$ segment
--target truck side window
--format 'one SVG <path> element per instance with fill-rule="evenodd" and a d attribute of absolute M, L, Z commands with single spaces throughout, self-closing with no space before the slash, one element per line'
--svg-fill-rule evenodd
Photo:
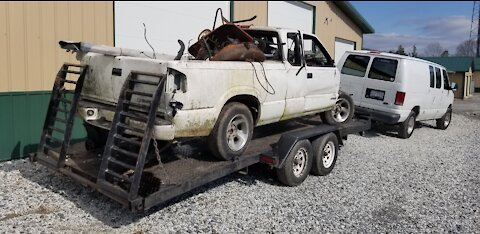
<path fill-rule="evenodd" d="M 349 55 L 346 60 L 342 68 L 341 73 L 342 74 L 351 75 L 353 76 L 364 77 L 365 75 L 370 58 L 369 56 L 353 55 Z"/>
<path fill-rule="evenodd" d="M 431 66 L 429 66 L 430 80 L 430 87 L 433 88 L 435 87 L 435 77 L 434 68 Z"/>
<path fill-rule="evenodd" d="M 287 36 L 287 47 L 288 51 L 287 56 L 287 60 L 291 65 L 296 66 L 301 66 L 302 63 L 301 58 L 301 47 L 300 43 L 299 34 L 295 33 L 288 33 Z"/>
<path fill-rule="evenodd" d="M 436 79 L 436 86 L 434 86 L 438 89 L 442 88 L 441 87 L 441 84 L 442 80 L 440 68 L 435 67 Z"/>
<path fill-rule="evenodd" d="M 333 66 L 333 61 L 328 53 L 321 43 L 318 40 L 318 39 L 312 36 L 307 34 L 303 34 L 304 55 L 307 66 L 315 67 L 328 66 Z"/>
<path fill-rule="evenodd" d="M 393 82 L 395 80 L 398 62 L 397 60 L 377 57 L 375 58 L 374 58 L 370 69 L 368 77 L 372 79 L 376 79 L 380 80 L 389 81 Z"/>
<path fill-rule="evenodd" d="M 444 85 L 444 89 L 446 90 L 450 90 L 450 88 L 448 76 L 446 70 L 442 69 L 443 77 Z"/>

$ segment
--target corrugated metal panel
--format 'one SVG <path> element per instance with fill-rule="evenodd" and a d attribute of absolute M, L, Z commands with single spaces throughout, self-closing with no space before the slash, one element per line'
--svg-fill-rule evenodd
<path fill-rule="evenodd" d="M 59 40 L 78 40 L 109 45 L 113 45 L 113 2 L 31 2 L 13 1 L 11 2 L 0 2 L 0 47 L 3 51 L 0 55 L 0 92 L 50 90 L 52 86 L 57 70 L 63 62 L 75 62 L 74 55 L 67 53 L 59 48 L 57 44 Z"/>
<path fill-rule="evenodd" d="M 40 137 L 50 97 L 50 92 L 43 91 L 37 92 L 20 92 L 0 93 L 0 106 L 2 109 L 2 113 L 0 116 L 0 143 L 0 161 L 20 158 L 29 153 L 36 151 Z M 77 119 L 73 131 L 72 139 L 80 139 L 85 137 L 86 133 L 81 123 L 81 119 Z"/>

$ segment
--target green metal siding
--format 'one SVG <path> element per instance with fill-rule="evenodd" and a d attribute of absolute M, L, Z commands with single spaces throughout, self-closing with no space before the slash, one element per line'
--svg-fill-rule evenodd
<path fill-rule="evenodd" d="M 12 92 L 0 93 L 0 161 L 22 158 L 26 156 L 30 153 L 35 152 L 38 146 L 50 96 L 50 91 L 36 91 L 34 92 Z M 76 119 L 72 135 L 72 139 L 80 139 L 85 138 L 86 134 L 80 119 Z"/>

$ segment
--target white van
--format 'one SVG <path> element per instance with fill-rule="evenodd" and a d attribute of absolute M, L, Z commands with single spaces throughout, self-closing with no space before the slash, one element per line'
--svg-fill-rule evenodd
<path fill-rule="evenodd" d="M 451 119 L 452 107 L 454 96 L 455 84 L 450 85 L 445 67 L 438 64 L 420 59 L 388 53 L 372 51 L 347 51 L 339 62 L 338 67 L 341 72 L 341 90 L 352 97 L 357 113 L 369 113 L 373 119 L 387 124 L 400 124 L 400 129 L 398 133 L 401 138 L 409 138 L 413 133 L 416 121 L 435 120 L 438 128 L 445 129 L 449 126 Z"/>

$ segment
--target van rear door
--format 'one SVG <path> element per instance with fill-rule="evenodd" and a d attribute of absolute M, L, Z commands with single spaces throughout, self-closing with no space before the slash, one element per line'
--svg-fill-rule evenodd
<path fill-rule="evenodd" d="M 373 57 L 372 61 L 363 85 L 361 105 L 364 107 L 374 109 L 381 111 L 390 112 L 389 110 L 394 106 L 396 96 L 399 84 L 396 80 L 400 73 L 398 68 L 400 63 L 399 59 L 379 57 Z"/>
<path fill-rule="evenodd" d="M 366 55 L 354 54 L 349 54 L 348 51 L 340 61 L 341 77 L 340 90 L 351 96 L 353 100 L 355 105 L 361 106 L 362 97 L 363 83 L 365 79 L 367 68 L 370 60 L 370 56 Z"/>

